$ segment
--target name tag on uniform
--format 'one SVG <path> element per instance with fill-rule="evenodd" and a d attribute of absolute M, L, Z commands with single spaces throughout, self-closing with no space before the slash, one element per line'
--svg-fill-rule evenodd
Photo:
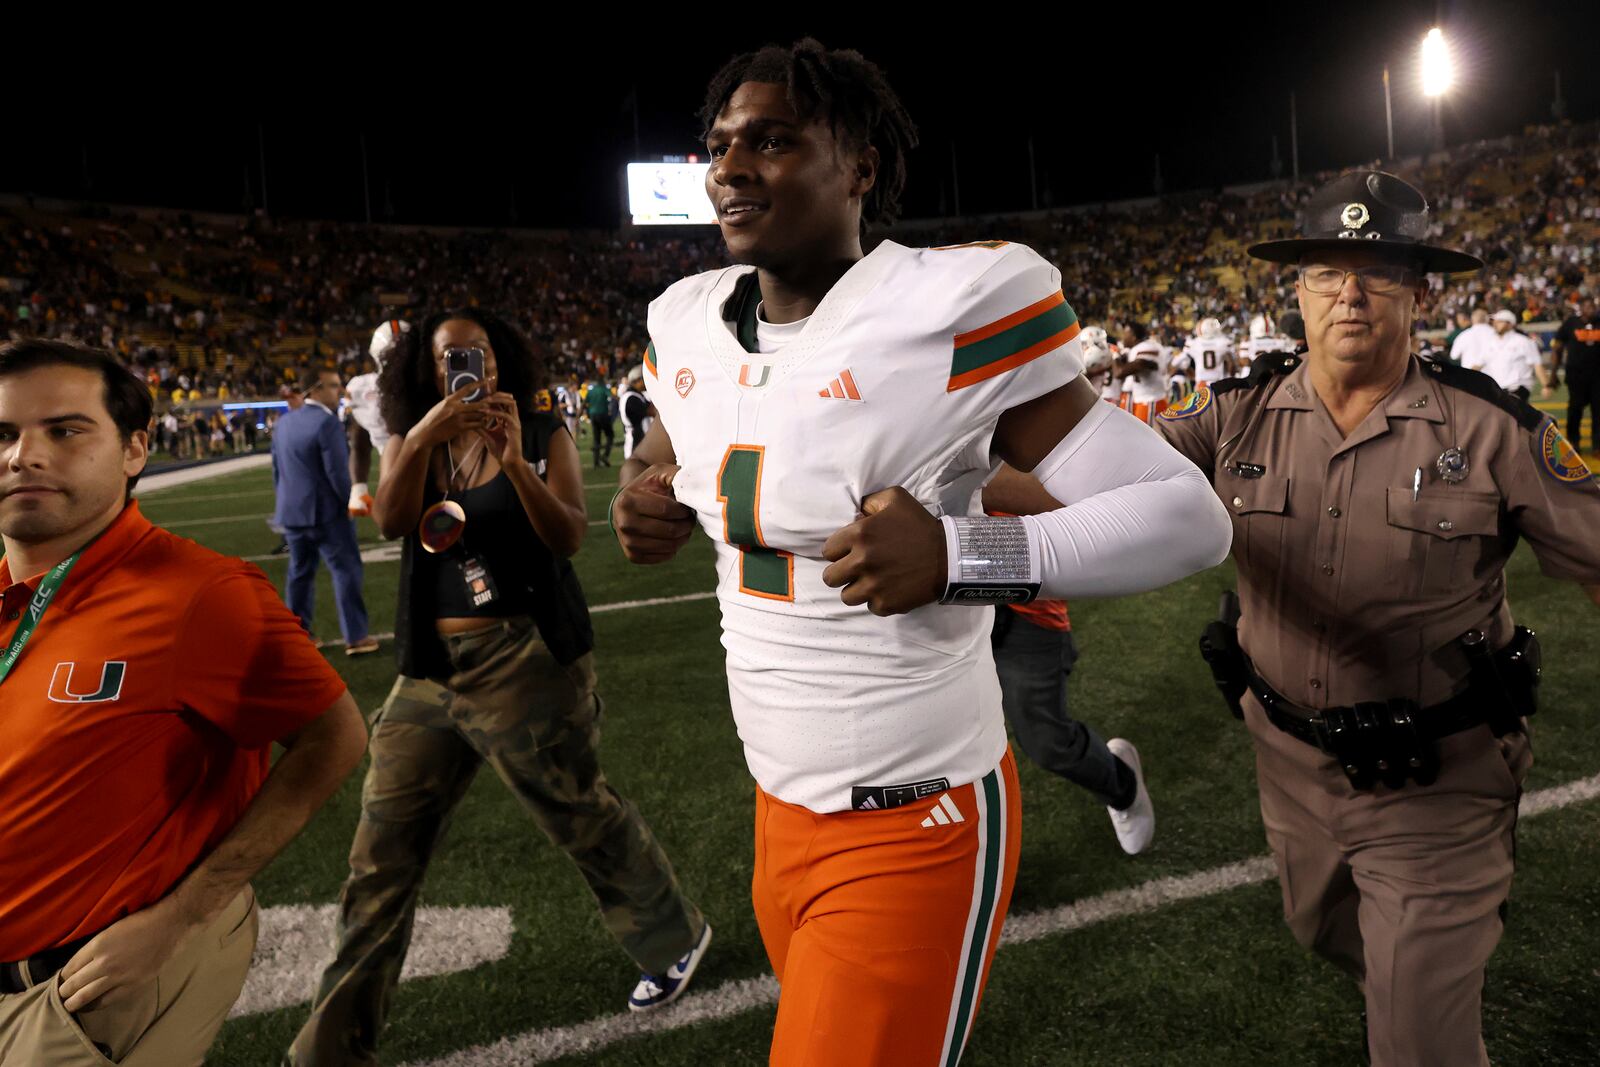
<path fill-rule="evenodd" d="M 483 563 L 475 556 L 468 556 L 461 563 L 462 578 L 471 603 L 474 608 L 479 608 L 492 603 L 497 599 L 497 591 L 492 578 Z"/>
<path fill-rule="evenodd" d="M 1260 479 L 1266 472 L 1266 466 L 1258 464 L 1245 462 L 1236 462 L 1227 466 L 1240 479 Z"/>

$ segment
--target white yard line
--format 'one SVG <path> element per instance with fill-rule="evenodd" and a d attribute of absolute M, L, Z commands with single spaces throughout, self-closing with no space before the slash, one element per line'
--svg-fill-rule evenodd
<path fill-rule="evenodd" d="M 149 492 L 212 479 L 222 476 L 270 466 L 271 458 L 269 453 L 261 453 L 228 459 L 175 471 L 155 473 L 140 478 L 136 492 Z"/>
<path fill-rule="evenodd" d="M 217 500 L 245 498 L 274 495 L 275 490 L 271 488 L 236 492 L 175 497 L 159 496 L 154 499 L 147 499 L 142 483 L 135 491 L 136 498 L 144 504 L 151 506 L 159 506 L 208 502 Z"/>
<path fill-rule="evenodd" d="M 261 909 L 258 943 L 243 989 L 228 1015 L 236 1017 L 274 1010 L 311 1001 L 320 973 L 333 956 L 337 904 L 277 906 Z M 514 929 L 509 907 L 422 907 L 417 912 L 413 937 L 399 981 L 465 971 L 506 956 Z"/>
<path fill-rule="evenodd" d="M 779 986 L 771 974 L 755 978 L 727 982 L 703 992 L 688 993 L 674 1006 L 643 1015 L 623 1012 L 572 1025 L 527 1032 L 484 1045 L 465 1048 L 435 1059 L 405 1065 L 413 1067 L 521 1067 L 580 1053 L 594 1053 L 635 1037 L 726 1019 L 777 1003 Z M 1163 878 L 1056 907 L 1008 918 L 1001 947 L 1059 935 L 1117 918 L 1151 912 L 1172 905 L 1271 880 L 1276 872 L 1271 857 L 1260 856 L 1188 875 Z M 1518 814 L 1525 819 L 1600 797 L 1600 774 L 1560 786 L 1525 794 Z"/>
<path fill-rule="evenodd" d="M 674 596 L 608 603 L 589 606 L 590 615 L 638 608 L 706 600 L 715 598 L 716 592 L 701 592 Z M 342 639 L 318 641 L 318 647 L 336 648 L 345 646 L 346 642 Z M 370 635 L 380 641 L 391 641 L 395 638 L 392 631 Z M 284 557 L 256 557 L 258 558 L 282 558 Z"/>

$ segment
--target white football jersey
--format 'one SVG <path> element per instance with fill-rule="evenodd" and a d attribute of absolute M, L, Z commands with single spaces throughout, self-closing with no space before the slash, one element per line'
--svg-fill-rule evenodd
<path fill-rule="evenodd" d="M 1082 372 L 1076 317 L 1062 296 L 1058 271 L 1026 247 L 994 241 L 945 249 L 914 249 L 885 241 L 838 280 L 793 340 L 768 355 L 749 352 L 729 318 L 739 284 L 753 268 L 737 267 L 697 275 L 675 284 L 649 306 L 651 395 L 681 468 L 672 486 L 716 545 L 717 582 L 732 709 L 752 774 L 766 792 L 821 813 L 882 805 L 886 786 L 916 797 L 977 780 L 998 765 L 1007 739 L 989 638 L 992 611 L 934 604 L 887 619 L 842 603 L 839 591 L 823 584 L 823 545 L 834 532 L 856 520 L 865 497 L 901 485 L 933 514 L 981 515 L 977 491 L 994 467 L 989 446 L 1000 413 L 1066 384 Z"/>
<path fill-rule="evenodd" d="M 1241 342 L 1239 348 L 1239 360 L 1241 365 L 1236 373 L 1236 377 L 1246 377 L 1250 372 L 1250 364 L 1260 357 L 1274 352 L 1291 353 L 1295 351 L 1297 342 L 1287 337 L 1273 336 L 1267 336 L 1259 338 L 1249 339 Z"/>
<path fill-rule="evenodd" d="M 1167 398 L 1166 381 L 1170 350 L 1151 337 L 1126 350 L 1122 359 L 1129 362 L 1140 360 L 1153 361 L 1158 369 L 1129 375 L 1123 379 L 1122 392 L 1132 394 L 1132 403 L 1149 404 Z"/>
<path fill-rule="evenodd" d="M 1232 341 L 1224 336 L 1209 338 L 1193 336 L 1184 344 L 1183 353 L 1193 361 L 1193 380 L 1198 383 L 1212 383 L 1228 376 L 1227 363 L 1233 358 L 1234 348 Z"/>
<path fill-rule="evenodd" d="M 378 376 L 375 372 L 352 377 L 345 386 L 352 417 L 368 433 L 373 449 L 381 454 L 390 436 L 380 411 L 378 383 Z"/>

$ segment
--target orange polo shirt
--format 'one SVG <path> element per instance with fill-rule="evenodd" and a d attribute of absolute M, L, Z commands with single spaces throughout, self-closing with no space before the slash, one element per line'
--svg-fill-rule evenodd
<path fill-rule="evenodd" d="M 261 570 L 154 527 L 130 503 L 103 533 L 83 550 L 0 690 L 0 961 L 14 961 L 93 933 L 161 898 L 223 839 L 255 796 L 269 769 L 270 743 L 312 722 L 344 692 L 345 684 L 313 645 Z M 0 561 L 0 649 L 7 646 L 42 575 L 16 581 Z"/>

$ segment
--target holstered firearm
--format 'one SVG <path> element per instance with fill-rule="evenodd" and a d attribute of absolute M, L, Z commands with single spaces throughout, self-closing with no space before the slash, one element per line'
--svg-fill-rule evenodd
<path fill-rule="evenodd" d="M 1212 673 L 1214 682 L 1235 719 L 1243 719 L 1242 697 L 1248 686 L 1248 672 L 1247 661 L 1238 641 L 1237 626 L 1240 615 L 1239 599 L 1233 590 L 1227 590 L 1221 596 L 1217 618 L 1206 626 L 1199 640 L 1199 648 Z"/>
<path fill-rule="evenodd" d="M 1542 654 L 1536 634 L 1526 627 L 1516 626 L 1511 641 L 1497 652 L 1491 652 L 1484 631 L 1470 630 L 1458 639 L 1469 663 L 1469 689 L 1480 695 L 1487 723 L 1497 736 L 1523 731 L 1523 718 L 1533 715 L 1537 709 L 1537 689 L 1542 671 Z"/>

